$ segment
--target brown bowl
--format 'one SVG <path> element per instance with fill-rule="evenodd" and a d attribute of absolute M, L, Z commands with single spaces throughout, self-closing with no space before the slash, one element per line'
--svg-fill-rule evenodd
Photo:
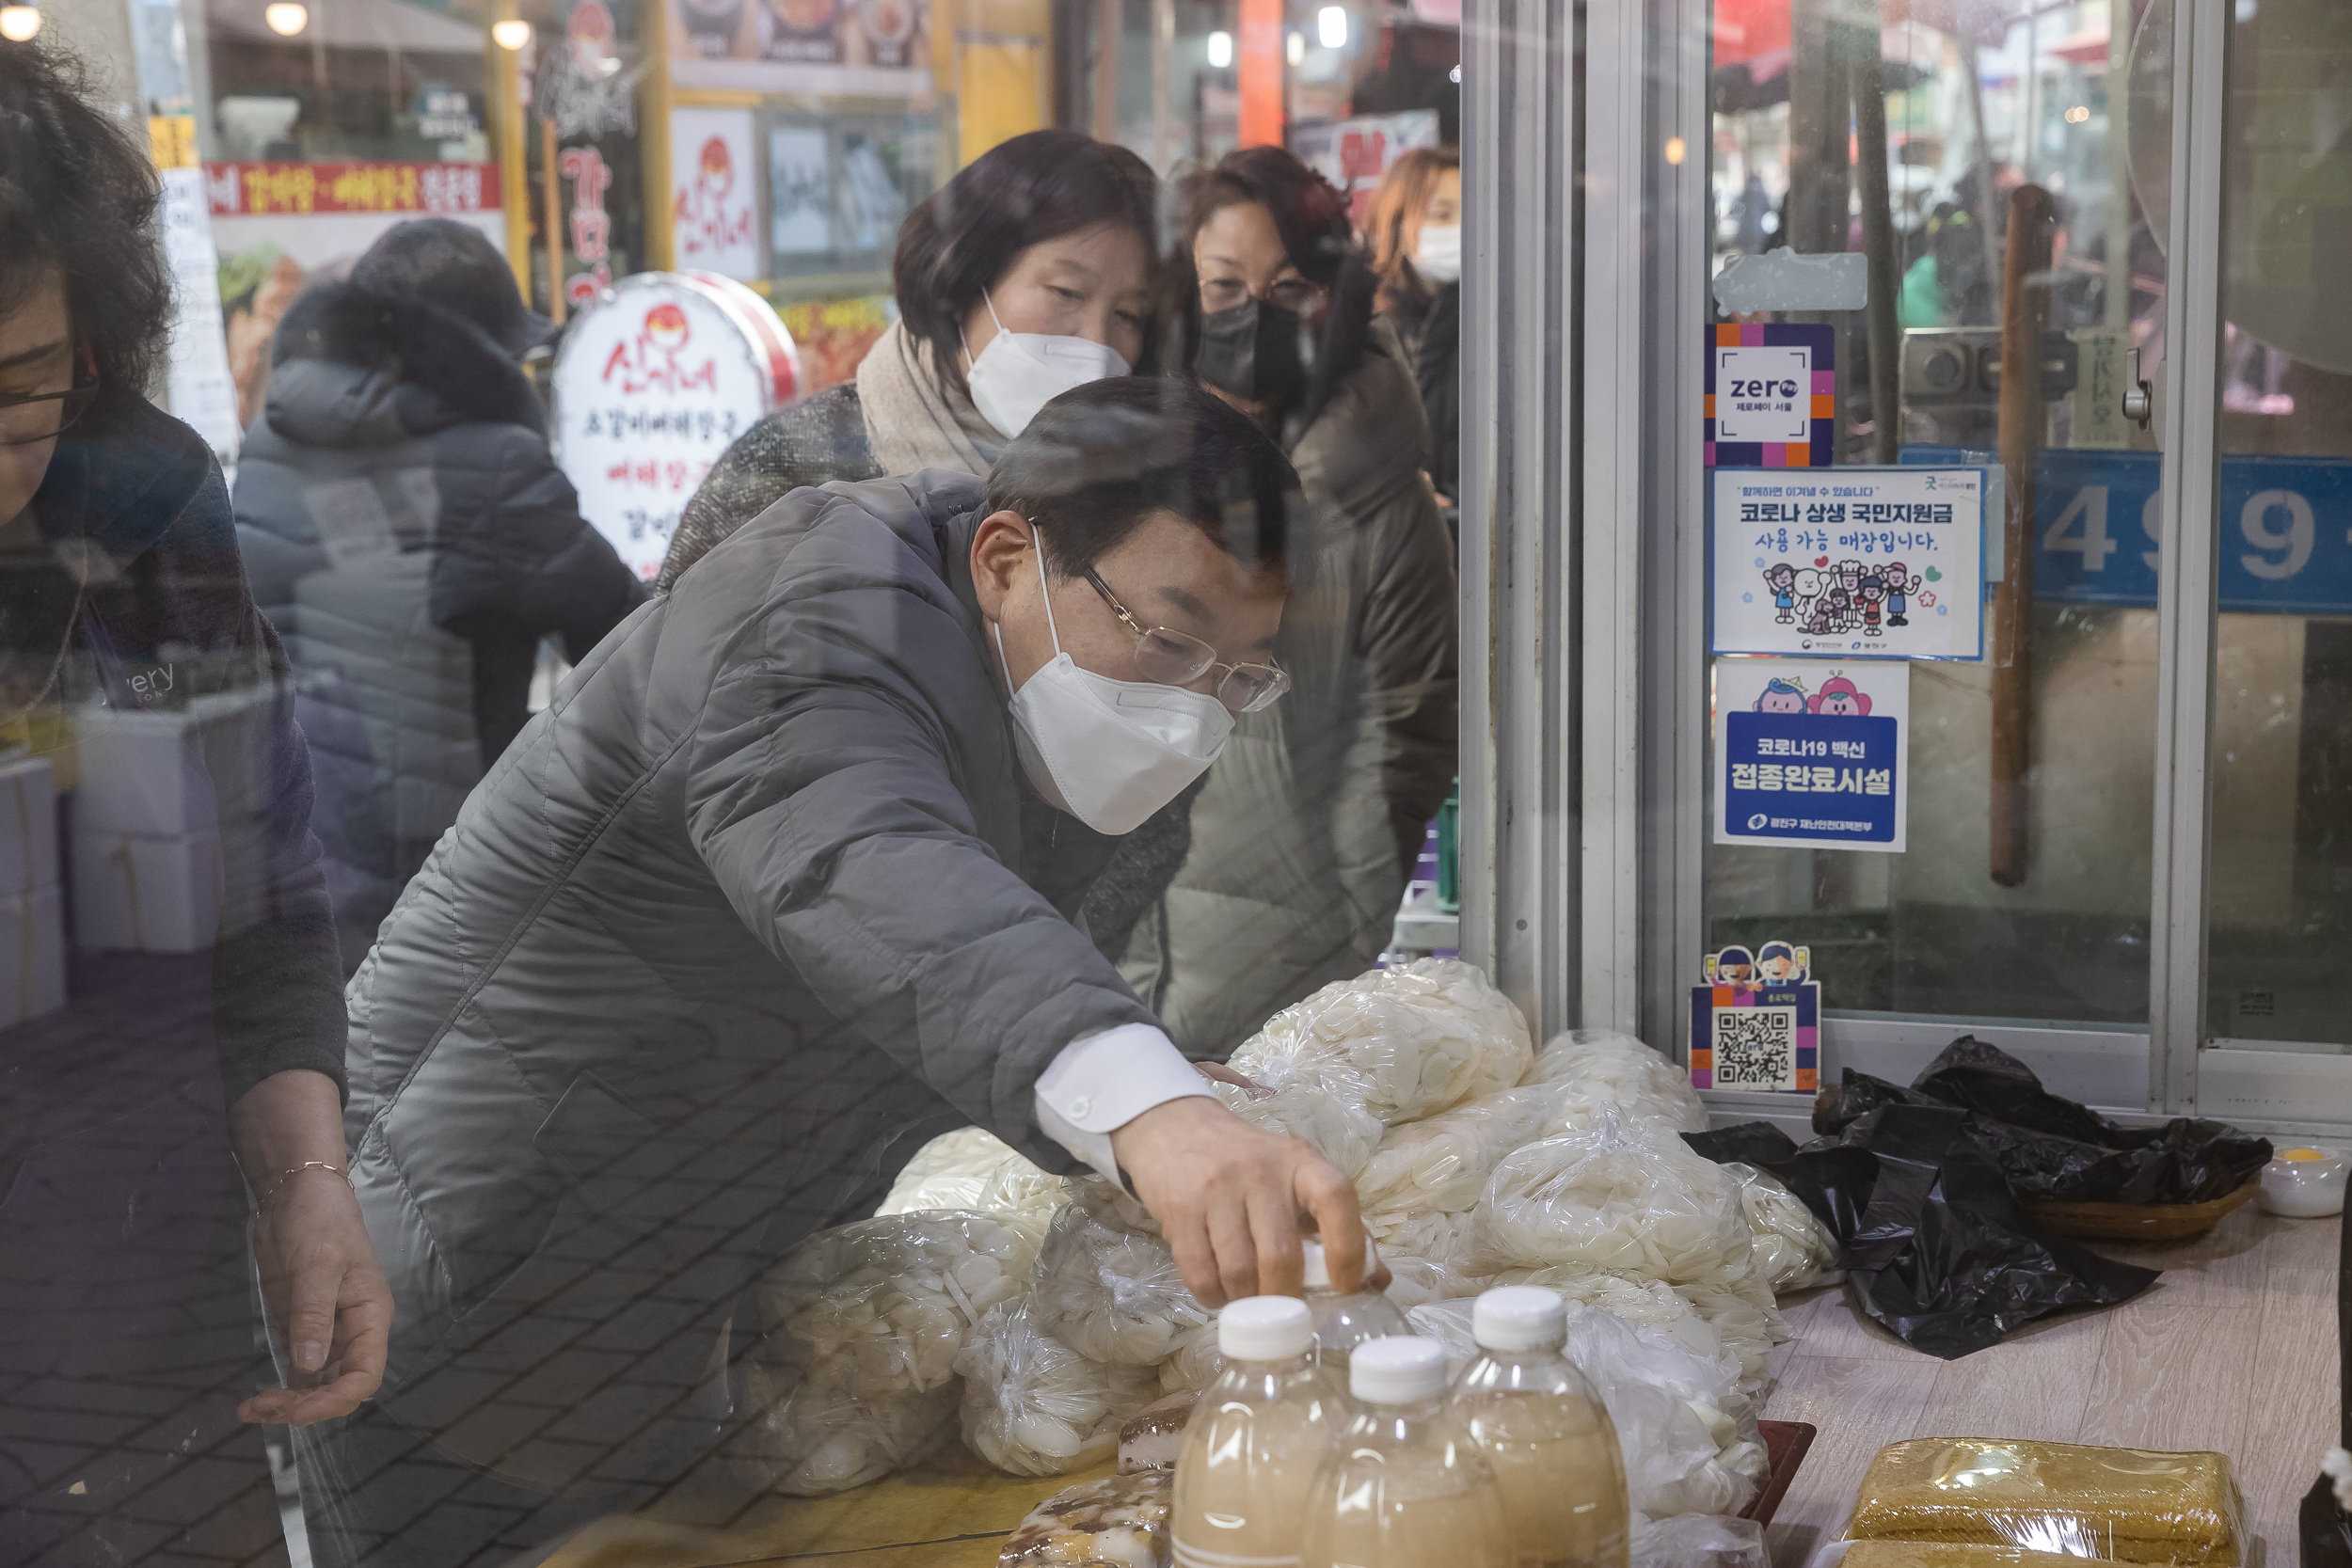
<path fill-rule="evenodd" d="M 2023 1206 L 2028 1214 L 2045 1227 L 2060 1235 L 2081 1239 L 2150 1242 L 2184 1239 L 2202 1233 L 2258 1195 L 2259 1182 L 2251 1182 L 2222 1197 L 2188 1205 L 2133 1205 L 2109 1203 L 2026 1200 Z"/>

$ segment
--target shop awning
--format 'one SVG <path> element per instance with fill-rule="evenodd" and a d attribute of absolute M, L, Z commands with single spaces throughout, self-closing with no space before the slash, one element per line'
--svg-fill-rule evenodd
<path fill-rule="evenodd" d="M 251 41 L 304 46 L 322 43 L 328 48 L 394 50 L 403 52 L 479 55 L 487 44 L 485 28 L 405 0 L 306 0 L 310 21 L 303 31 L 288 39 L 271 30 L 264 22 L 265 0 L 207 0 L 207 18 L 214 34 Z"/>

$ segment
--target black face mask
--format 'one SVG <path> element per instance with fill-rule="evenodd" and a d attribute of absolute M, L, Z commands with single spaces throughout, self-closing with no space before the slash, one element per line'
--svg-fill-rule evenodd
<path fill-rule="evenodd" d="M 1286 409 L 1295 405 L 1305 395 L 1309 371 L 1302 349 L 1303 319 L 1291 309 L 1252 298 L 1234 308 L 1202 316 L 1200 337 L 1193 356 L 1193 370 L 1201 382 L 1244 402 Z"/>

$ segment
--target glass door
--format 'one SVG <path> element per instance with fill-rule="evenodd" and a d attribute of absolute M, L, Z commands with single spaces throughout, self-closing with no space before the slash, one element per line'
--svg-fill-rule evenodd
<path fill-rule="evenodd" d="M 2352 17 L 2329 0 L 2264 0 L 2237 5 L 2232 22 L 2222 167 L 2217 607 L 2214 689 L 2212 864 L 2204 1033 L 2214 1047 L 2343 1055 L 2352 1049 L 2352 1021 L 2336 988 L 2341 956 L 2352 941 L 2352 324 L 2341 298 L 2346 254 L 2352 254 Z"/>
<path fill-rule="evenodd" d="M 1806 950 L 1828 1022 L 1829 1056 L 1902 1074 L 1964 1027 L 1988 1032 L 2050 1069 L 2049 1053 L 2093 1048 L 2106 1066 L 2057 1079 L 2109 1103 L 2137 1101 L 2144 1071 L 2112 1062 L 2147 1050 L 2157 750 L 2160 457 L 2150 404 L 2126 393 L 2162 374 L 2168 272 L 2161 196 L 2152 203 L 2133 157 L 2134 81 L 2169 82 L 2170 30 L 2161 10 L 2096 1 L 2014 13 L 1970 7 L 1883 7 L 1886 25 L 1859 24 L 1825 0 L 1716 0 L 1709 80 L 1710 348 L 1718 367 L 1708 409 L 1708 670 L 1699 934 L 1703 951 L 1756 959 L 1773 942 Z M 1755 398 L 1749 348 L 1804 347 L 1813 397 L 1785 432 L 1768 429 L 1773 400 Z M 1880 756 L 1819 720 L 1876 713 L 1899 752 L 1884 796 L 1872 796 Z"/>

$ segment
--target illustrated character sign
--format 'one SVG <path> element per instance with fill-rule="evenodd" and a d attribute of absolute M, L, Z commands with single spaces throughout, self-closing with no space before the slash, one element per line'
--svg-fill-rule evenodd
<path fill-rule="evenodd" d="M 1760 989 L 1797 985 L 1809 980 L 1809 946 L 1773 938 L 1754 949 L 1739 945 L 1727 946 L 1705 958 L 1702 968 L 1708 986 L 1730 986 L 1736 989 Z"/>

